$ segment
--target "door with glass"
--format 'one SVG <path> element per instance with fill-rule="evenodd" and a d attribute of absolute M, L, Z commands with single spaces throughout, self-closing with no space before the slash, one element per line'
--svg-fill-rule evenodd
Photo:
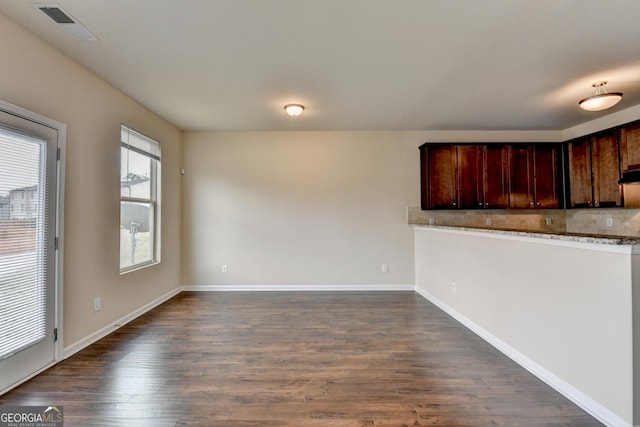
<path fill-rule="evenodd" d="M 0 109 L 0 394 L 20 382 L 53 363 L 56 358 L 56 249 L 56 209 L 58 170 L 58 129 L 34 121 L 15 113 Z"/>

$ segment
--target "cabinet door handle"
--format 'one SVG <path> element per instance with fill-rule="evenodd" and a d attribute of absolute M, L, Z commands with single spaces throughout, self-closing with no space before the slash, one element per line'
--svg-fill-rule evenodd
<path fill-rule="evenodd" d="M 457 203 L 455 202 L 454 201 L 452 205 L 454 206 L 457 206 Z"/>
<path fill-rule="evenodd" d="M 537 206 L 539 207 L 540 206 L 540 202 L 537 202 L 536 205 Z"/>
<path fill-rule="evenodd" d="M 590 199 L 587 203 L 589 205 L 593 204 L 592 203 Z"/>
<path fill-rule="evenodd" d="M 485 207 L 489 207 L 489 203 L 485 203 Z"/>
<path fill-rule="evenodd" d="M 533 201 L 532 203 L 531 201 L 529 204 L 530 207 L 533 207 L 534 205 Z"/>
<path fill-rule="evenodd" d="M 599 206 L 599 201 L 597 200 L 596 199 L 594 204 L 596 207 Z"/>

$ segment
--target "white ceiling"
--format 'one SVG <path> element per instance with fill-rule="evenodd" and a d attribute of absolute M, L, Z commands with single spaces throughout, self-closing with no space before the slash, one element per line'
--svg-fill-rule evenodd
<path fill-rule="evenodd" d="M 57 4 L 99 38 L 96 42 L 75 42 L 60 27 L 25 0 L 0 1 L 0 12 L 29 30 L 183 130 L 560 130 L 640 103 L 640 1 L 636 0 L 290 0 L 58 0 Z M 604 113 L 581 112 L 576 101 L 593 94 L 592 82 L 608 79 L 607 90 L 625 92 L 622 104 Z M 303 103 L 307 110 L 297 120 L 284 116 L 283 105 L 290 102 Z"/>

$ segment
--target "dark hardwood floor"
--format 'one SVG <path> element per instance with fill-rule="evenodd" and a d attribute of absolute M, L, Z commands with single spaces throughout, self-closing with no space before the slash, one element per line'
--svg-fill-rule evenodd
<path fill-rule="evenodd" d="M 65 426 L 225 426 L 555 426 L 595 426 L 601 424 L 414 292 L 332 293 L 187 293 L 181 294 L 0 398 L 0 405 L 64 405 Z"/>

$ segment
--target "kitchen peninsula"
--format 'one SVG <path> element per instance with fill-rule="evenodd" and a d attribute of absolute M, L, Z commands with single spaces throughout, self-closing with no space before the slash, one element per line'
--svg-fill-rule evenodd
<path fill-rule="evenodd" d="M 551 209 L 535 210 L 423 211 L 417 207 L 408 209 L 409 224 L 415 228 L 416 290 L 505 354 L 601 420 L 618 421 L 615 425 L 633 425 L 633 414 L 639 412 L 633 396 L 639 396 L 640 376 L 640 328 L 632 328 L 640 320 L 640 242 L 638 233 L 640 209 Z"/>

